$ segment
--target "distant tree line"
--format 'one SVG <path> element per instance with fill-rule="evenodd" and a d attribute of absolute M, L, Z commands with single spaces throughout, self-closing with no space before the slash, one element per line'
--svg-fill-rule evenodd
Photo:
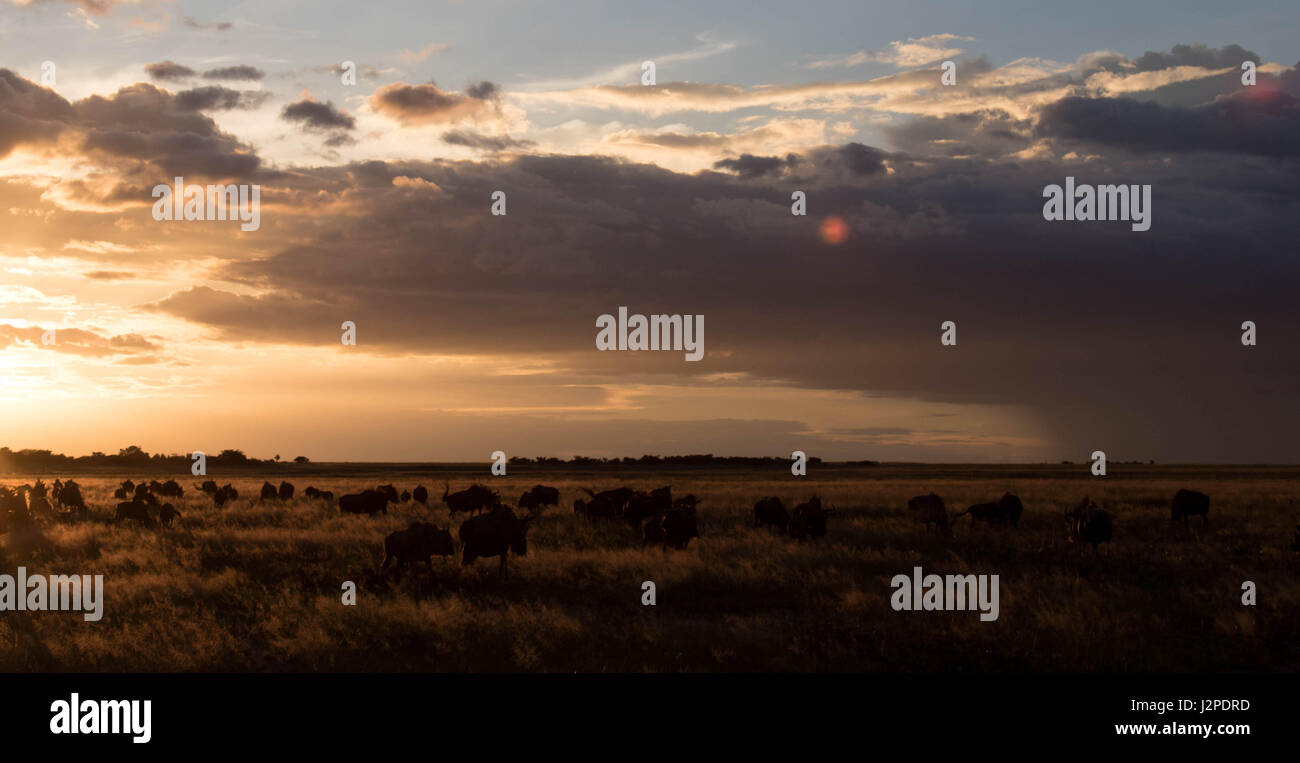
<path fill-rule="evenodd" d="M 26 449 L 14 451 L 7 447 L 0 447 L 0 471 L 13 472 L 33 472 L 108 467 L 124 467 L 159 472 L 189 471 L 192 462 L 190 454 L 151 454 L 136 445 L 131 445 L 112 455 L 97 451 L 87 456 L 69 456 L 42 449 Z M 249 457 L 240 449 L 226 449 L 214 454 L 207 454 L 208 465 L 231 466 L 250 466 L 273 465 L 279 463 L 279 456 L 272 459 L 258 459 Z M 295 463 L 306 463 L 309 459 L 301 456 L 295 459 Z"/>

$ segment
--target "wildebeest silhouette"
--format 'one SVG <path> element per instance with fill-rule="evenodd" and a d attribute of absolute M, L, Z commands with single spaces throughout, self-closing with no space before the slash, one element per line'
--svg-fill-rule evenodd
<path fill-rule="evenodd" d="M 387 497 L 389 502 L 395 504 L 399 503 L 399 495 L 395 487 L 391 484 L 377 486 L 375 489 L 383 494 Z"/>
<path fill-rule="evenodd" d="M 449 490 L 449 484 L 445 482 L 445 488 L 442 500 L 447 506 L 452 516 L 459 512 L 475 513 L 498 506 L 500 502 L 499 496 L 495 492 L 480 484 L 473 484 L 469 488 L 451 494 Z"/>
<path fill-rule="evenodd" d="M 533 510 L 541 507 L 558 505 L 559 499 L 559 489 L 538 484 L 534 486 L 522 495 L 519 501 L 519 508 Z"/>
<path fill-rule="evenodd" d="M 175 519 L 180 516 L 180 512 L 175 509 L 172 504 L 166 503 L 161 508 L 159 514 L 159 522 L 166 527 L 170 527 Z"/>
<path fill-rule="evenodd" d="M 288 501 L 292 499 L 295 492 L 295 488 L 292 484 L 282 481 L 278 487 L 277 496 L 281 501 Z"/>
<path fill-rule="evenodd" d="M 788 534 L 797 540 L 801 541 L 809 537 L 813 538 L 824 537 L 827 531 L 827 518 L 834 513 L 832 509 L 823 508 L 819 497 L 815 496 L 809 501 L 796 506 L 792 513 L 787 529 Z"/>
<path fill-rule="evenodd" d="M 1005 493 L 997 503 L 984 503 L 972 505 L 962 512 L 953 516 L 953 520 L 959 517 L 969 514 L 971 519 L 972 528 L 978 520 L 996 526 L 1016 526 L 1023 511 L 1023 505 L 1018 497 L 1009 493 Z"/>
<path fill-rule="evenodd" d="M 413 497 L 415 501 L 423 505 L 427 505 L 429 496 L 428 491 L 423 485 L 417 485 L 413 492 Z"/>
<path fill-rule="evenodd" d="M 403 491 L 400 496 L 402 504 L 411 500 L 411 495 L 410 491 Z"/>
<path fill-rule="evenodd" d="M 628 524 L 636 526 L 650 516 L 663 516 L 674 506 L 670 487 L 666 486 L 649 492 L 635 491 L 624 508 L 623 515 Z"/>
<path fill-rule="evenodd" d="M 387 505 L 391 502 L 388 494 L 380 490 L 369 489 L 357 494 L 345 495 L 339 498 L 339 508 L 344 513 L 352 513 L 373 515 L 379 513 L 387 513 Z"/>
<path fill-rule="evenodd" d="M 574 513 L 590 519 L 611 519 L 622 515 L 621 506 L 603 497 L 598 496 L 589 501 L 578 499 L 574 501 Z"/>
<path fill-rule="evenodd" d="M 934 493 L 922 496 L 916 496 L 908 501 L 908 509 L 910 514 L 926 525 L 927 533 L 930 529 L 930 525 L 934 525 L 936 531 L 946 535 L 951 535 L 951 528 L 948 515 L 942 499 Z"/>
<path fill-rule="evenodd" d="M 632 499 L 637 496 L 638 491 L 628 487 L 621 487 L 596 493 L 589 489 L 581 489 L 593 499 L 586 504 L 588 516 L 623 516 L 627 506 Z M 599 503 L 598 513 L 593 514 L 592 506 Z"/>
<path fill-rule="evenodd" d="M 61 507 L 75 514 L 85 514 L 88 510 L 78 484 L 74 480 L 70 480 L 63 484 L 60 489 L 60 503 Z"/>
<path fill-rule="evenodd" d="M 260 493 L 260 500 L 266 501 L 269 500 L 278 500 L 279 495 L 276 486 L 264 480 Z"/>
<path fill-rule="evenodd" d="M 148 503 L 138 500 L 118 503 L 116 510 L 116 521 L 120 522 L 128 519 L 136 520 L 140 525 L 147 527 L 154 527 L 154 521 L 150 515 Z"/>
<path fill-rule="evenodd" d="M 527 533 L 534 516 L 518 518 L 509 506 L 499 505 L 490 512 L 473 516 L 463 522 L 459 530 L 459 536 L 462 543 L 462 566 L 471 566 L 478 557 L 500 556 L 499 576 L 503 579 L 507 576 L 507 558 L 509 551 L 521 557 L 527 553 Z"/>
<path fill-rule="evenodd" d="M 666 551 L 667 545 L 667 537 L 664 525 L 664 518 L 656 516 L 652 516 L 646 521 L 643 527 L 643 547 L 648 545 L 657 544 L 661 544 Z"/>
<path fill-rule="evenodd" d="M 754 527 L 767 526 L 769 530 L 774 530 L 781 533 L 785 532 L 790 520 L 790 516 L 783 503 L 779 497 L 767 497 L 754 503 Z"/>
<path fill-rule="evenodd" d="M 418 521 L 410 524 L 406 530 L 395 531 L 387 536 L 384 543 L 385 557 L 380 570 L 381 576 L 385 571 L 392 560 L 396 557 L 395 580 L 400 580 L 401 570 L 406 563 L 424 562 L 432 576 L 433 568 L 431 559 L 432 555 L 451 556 L 454 552 L 452 537 L 448 529 L 441 529 L 433 524 Z"/>
<path fill-rule="evenodd" d="M 319 500 L 333 502 L 334 496 L 331 491 L 322 491 L 317 489 L 313 486 L 309 486 L 304 491 L 304 496 L 311 500 Z"/>
<path fill-rule="evenodd" d="M 176 480 L 168 480 L 160 485 L 156 490 L 157 494 L 167 497 L 181 498 L 184 494 L 184 490 Z"/>
<path fill-rule="evenodd" d="M 1181 519 L 1186 523 L 1191 515 L 1200 515 L 1203 520 L 1203 525 L 1208 523 L 1209 497 L 1201 492 L 1184 489 L 1180 489 L 1174 497 L 1171 506 L 1171 523 Z"/>
<path fill-rule="evenodd" d="M 1113 528 L 1110 514 L 1098 507 L 1096 503 L 1085 496 L 1082 502 L 1074 509 L 1066 512 L 1068 539 L 1071 543 L 1092 544 L 1097 554 L 1099 543 L 1111 541 Z"/>
<path fill-rule="evenodd" d="M 663 517 L 664 541 L 667 545 L 679 550 L 685 550 L 692 538 L 699 537 L 698 527 L 694 507 L 680 506 L 674 506 Z"/>
<path fill-rule="evenodd" d="M 225 504 L 238 498 L 238 491 L 231 484 L 227 484 L 216 490 L 212 495 L 214 506 L 221 509 Z"/>

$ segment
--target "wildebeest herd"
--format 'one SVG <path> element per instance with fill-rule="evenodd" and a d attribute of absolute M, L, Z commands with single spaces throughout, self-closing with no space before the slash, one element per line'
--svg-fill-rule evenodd
<path fill-rule="evenodd" d="M 454 492 L 445 481 L 441 501 L 453 519 L 457 513 L 470 514 L 457 531 L 463 567 L 482 557 L 500 557 L 500 576 L 506 576 L 508 554 L 525 555 L 530 524 L 546 507 L 559 505 L 560 490 L 539 484 L 524 492 L 512 507 L 503 502 L 497 491 L 478 483 Z M 700 535 L 697 520 L 698 499 L 693 495 L 674 498 L 670 485 L 647 491 L 624 486 L 598 492 L 584 488 L 585 497 L 573 501 L 573 514 L 592 522 L 622 522 L 636 531 L 642 545 L 681 550 Z M 82 519 L 90 513 L 76 481 L 55 480 L 51 487 L 40 481 L 13 489 L 0 486 L 0 532 L 41 514 L 60 512 Z M 957 520 L 968 515 L 974 528 L 978 523 L 1004 529 L 1018 526 L 1024 507 L 1018 496 L 1005 492 L 998 501 L 974 504 L 951 516 L 942 499 L 932 492 L 907 501 L 907 513 L 928 530 L 949 537 Z M 181 515 L 172 503 L 160 499 L 183 498 L 185 491 L 175 480 L 139 482 L 124 480 L 115 491 L 117 522 L 133 521 L 144 527 L 170 527 Z M 779 497 L 765 497 L 753 503 L 753 526 L 802 542 L 827 536 L 829 518 L 837 513 L 815 496 L 789 510 Z M 418 520 L 384 538 L 383 574 L 395 560 L 398 579 L 405 564 L 424 563 L 432 572 L 432 556 L 452 557 L 456 552 L 451 529 Z M 310 485 L 301 493 L 307 500 L 336 505 L 342 514 L 386 515 L 389 505 L 412 502 L 429 508 L 430 492 L 421 484 L 406 492 L 389 483 L 339 497 Z M 1115 530 L 1111 515 L 1087 497 L 1064 514 L 1068 541 L 1097 548 L 1112 539 Z M 1198 516 L 1208 525 L 1209 497 L 1199 492 L 1179 489 L 1171 504 L 1171 522 Z M 221 486 L 209 479 L 194 487 L 219 509 L 240 496 L 231 483 Z M 292 484 L 263 482 L 258 499 L 263 502 L 292 501 L 297 491 Z M 1300 550 L 1299 525 L 1290 548 Z"/>

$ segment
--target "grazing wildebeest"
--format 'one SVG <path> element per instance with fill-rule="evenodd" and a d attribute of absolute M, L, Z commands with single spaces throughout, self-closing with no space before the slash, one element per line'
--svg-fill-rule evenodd
<path fill-rule="evenodd" d="M 699 537 L 698 527 L 694 510 L 683 507 L 672 507 L 663 518 L 663 527 L 666 544 L 678 550 L 685 550 L 692 538 Z"/>
<path fill-rule="evenodd" d="M 1068 531 L 1068 540 L 1073 543 L 1087 543 L 1093 545 L 1095 554 L 1099 553 L 1098 544 L 1110 541 L 1112 537 L 1112 521 L 1109 513 L 1099 508 L 1096 503 L 1085 497 L 1079 506 L 1065 513 Z"/>
<path fill-rule="evenodd" d="M 1202 493 L 1190 490 L 1180 489 L 1173 498 L 1171 509 L 1171 523 L 1183 518 L 1185 525 L 1191 515 L 1201 515 L 1204 525 L 1208 523 L 1209 497 Z"/>
<path fill-rule="evenodd" d="M 387 497 L 389 502 L 395 504 L 399 503 L 399 495 L 395 487 L 391 484 L 381 485 L 376 487 L 375 490 L 382 493 Z"/>
<path fill-rule="evenodd" d="M 161 508 L 159 514 L 159 522 L 166 527 L 170 527 L 175 519 L 180 516 L 180 512 L 175 509 L 172 504 L 166 503 Z"/>
<path fill-rule="evenodd" d="M 414 501 L 427 506 L 429 494 L 427 489 L 422 485 L 417 485 L 413 492 Z"/>
<path fill-rule="evenodd" d="M 588 516 L 623 516 L 629 503 L 638 495 L 638 491 L 627 487 L 621 487 L 596 493 L 586 488 L 581 489 L 591 497 L 592 501 L 586 504 Z M 598 513 L 593 513 L 593 505 L 599 503 Z"/>
<path fill-rule="evenodd" d="M 768 497 L 757 501 L 754 505 L 754 527 L 767 526 L 769 530 L 773 530 L 784 533 L 790 521 L 790 516 L 783 503 L 779 497 Z"/>
<path fill-rule="evenodd" d="M 557 506 L 559 501 L 559 489 L 538 484 L 534 486 L 521 496 L 519 507 L 531 510 L 546 506 Z"/>
<path fill-rule="evenodd" d="M 662 544 L 665 551 L 667 547 L 667 537 L 664 525 L 664 518 L 657 516 L 652 516 L 645 523 L 643 527 L 643 546 L 654 544 Z"/>
<path fill-rule="evenodd" d="M 62 509 L 62 493 L 63 485 L 60 479 L 56 478 L 51 487 L 50 496 L 51 504 L 57 509 Z"/>
<path fill-rule="evenodd" d="M 78 484 L 74 481 L 70 480 L 66 483 L 64 483 L 60 491 L 60 502 L 62 507 L 73 513 L 83 514 L 87 511 L 87 507 L 85 503 Z"/>
<path fill-rule="evenodd" d="M 983 521 L 994 526 L 1016 526 L 1023 511 L 1023 506 L 1018 497 L 1009 493 L 1005 493 L 997 503 L 984 503 L 972 505 L 962 512 L 953 516 L 953 520 L 968 514 L 971 516 L 972 528 L 977 521 Z"/>
<path fill-rule="evenodd" d="M 458 512 L 470 512 L 477 513 L 485 509 L 494 508 L 500 504 L 499 496 L 495 492 L 480 484 L 473 484 L 469 488 L 451 494 L 449 490 L 449 484 L 445 482 L 445 488 L 442 500 L 447 505 L 452 516 Z"/>
<path fill-rule="evenodd" d="M 800 541 L 807 537 L 817 538 L 825 536 L 827 531 L 827 518 L 834 513 L 832 509 L 823 508 L 819 497 L 815 496 L 806 503 L 797 505 L 793 511 L 787 529 L 788 534 Z"/>
<path fill-rule="evenodd" d="M 195 486 L 199 491 L 213 497 L 218 491 L 218 486 L 216 482 L 212 480 L 206 480 L 201 485 Z"/>
<path fill-rule="evenodd" d="M 333 502 L 334 498 L 332 491 L 322 491 L 317 489 L 312 486 L 305 489 L 304 494 L 308 499 L 322 501 Z"/>
<path fill-rule="evenodd" d="M 624 508 L 623 515 L 628 524 L 635 526 L 640 524 L 647 517 L 664 515 L 674 506 L 670 487 L 663 487 L 647 493 L 639 491 L 634 492 Z"/>
<path fill-rule="evenodd" d="M 282 481 L 278 487 L 277 494 L 280 501 L 288 501 L 292 499 L 295 492 L 295 488 L 292 484 Z"/>
<path fill-rule="evenodd" d="M 229 483 L 214 491 L 213 496 L 214 507 L 222 508 L 225 504 L 238 498 L 238 491 Z"/>
<path fill-rule="evenodd" d="M 574 513 L 579 514 L 589 519 L 611 519 L 620 515 L 621 507 L 613 502 L 597 496 L 590 501 L 574 500 Z"/>
<path fill-rule="evenodd" d="M 387 513 L 387 504 L 391 502 L 388 494 L 379 490 L 366 490 L 359 494 L 351 494 L 340 497 L 339 502 L 340 510 L 344 513 L 352 513 L 373 515 L 379 513 Z"/>
<path fill-rule="evenodd" d="M 499 576 L 503 579 L 507 576 L 507 558 L 509 551 L 521 557 L 527 553 L 527 535 L 529 524 L 535 517 L 518 518 L 508 506 L 498 505 L 490 513 L 472 516 L 463 522 L 459 530 L 459 536 L 463 544 L 462 566 L 471 566 L 477 558 L 500 556 Z"/>
<path fill-rule="evenodd" d="M 411 500 L 411 495 L 410 491 L 403 491 L 400 496 L 402 504 L 408 502 Z"/>
<path fill-rule="evenodd" d="M 941 498 L 932 493 L 927 495 L 914 497 L 908 501 L 908 512 L 925 524 L 928 532 L 932 523 L 935 527 L 936 531 L 951 536 L 951 528 L 948 514 Z"/>
<path fill-rule="evenodd" d="M 276 487 L 272 484 L 264 481 L 264 483 L 261 489 L 260 499 L 264 501 L 271 500 L 278 500 L 279 494 Z"/>
<path fill-rule="evenodd" d="M 410 524 L 406 530 L 395 531 L 387 536 L 384 543 L 385 557 L 380 570 L 381 576 L 385 571 L 392 560 L 396 557 L 395 580 L 400 580 L 401 569 L 407 562 L 416 563 L 423 561 L 433 575 L 432 555 L 451 556 L 454 552 L 452 537 L 448 530 L 439 528 L 432 524 L 418 521 Z"/>
<path fill-rule="evenodd" d="M 176 480 L 168 480 L 157 489 L 158 494 L 167 497 L 181 498 L 184 494 L 184 490 Z"/>
<path fill-rule="evenodd" d="M 122 502 L 117 505 L 116 514 L 116 519 L 120 522 L 127 519 L 133 519 L 143 526 L 150 527 L 154 526 L 154 521 L 150 515 L 148 509 L 148 504 L 139 500 L 131 500 L 133 501 Z"/>

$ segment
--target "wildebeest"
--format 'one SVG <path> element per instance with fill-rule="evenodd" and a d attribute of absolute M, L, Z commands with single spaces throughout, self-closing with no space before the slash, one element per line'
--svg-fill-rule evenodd
<path fill-rule="evenodd" d="M 668 545 L 678 550 L 685 550 L 692 538 L 699 537 L 698 527 L 694 510 L 683 507 L 672 507 L 663 518 L 664 542 Z"/>
<path fill-rule="evenodd" d="M 159 485 L 156 490 L 157 494 L 167 497 L 181 498 L 184 494 L 184 490 L 176 480 L 169 480 Z"/>
<path fill-rule="evenodd" d="M 411 500 L 411 495 L 410 491 L 403 491 L 400 496 L 402 504 Z"/>
<path fill-rule="evenodd" d="M 948 514 L 941 498 L 932 492 L 928 495 L 916 496 L 908 501 L 908 509 L 910 514 L 926 525 L 927 533 L 933 523 L 936 531 L 948 535 L 952 534 Z"/>
<path fill-rule="evenodd" d="M 1094 553 L 1098 553 L 1098 544 L 1110 541 L 1112 537 L 1112 521 L 1109 513 L 1100 508 L 1086 496 L 1077 508 L 1066 512 L 1068 540 L 1073 543 L 1086 543 L 1094 545 Z"/>
<path fill-rule="evenodd" d="M 458 512 L 471 512 L 475 513 L 501 505 L 499 497 L 493 490 L 479 484 L 473 484 L 468 488 L 452 494 L 449 490 L 449 484 L 445 482 L 445 488 L 442 500 L 447 506 L 452 516 Z"/>
<path fill-rule="evenodd" d="M 625 506 L 623 512 L 625 520 L 631 525 L 636 526 L 650 516 L 663 516 L 674 506 L 670 487 L 666 486 L 649 492 L 635 491 Z"/>
<path fill-rule="evenodd" d="M 317 500 L 333 502 L 334 498 L 332 491 L 322 491 L 317 489 L 313 486 L 309 486 L 304 491 L 304 496 L 311 500 Z"/>
<path fill-rule="evenodd" d="M 606 498 L 597 496 L 588 502 L 578 498 L 574 502 L 574 513 L 583 516 L 588 519 L 610 519 L 622 515 L 621 506 Z"/>
<path fill-rule="evenodd" d="M 117 505 L 116 514 L 116 518 L 118 522 L 128 519 L 133 519 L 143 526 L 148 527 L 154 526 L 154 521 L 150 515 L 148 509 L 148 504 L 139 500 L 131 500 L 133 501 L 122 502 Z"/>
<path fill-rule="evenodd" d="M 60 503 L 62 507 L 70 512 L 78 514 L 83 514 L 87 512 L 87 508 L 79 486 L 75 481 L 70 480 L 61 486 L 60 493 Z"/>
<path fill-rule="evenodd" d="M 1203 520 L 1203 525 L 1208 523 L 1209 497 L 1201 492 L 1184 489 L 1180 489 L 1174 497 L 1171 506 L 1171 523 L 1181 519 L 1186 523 L 1191 515 L 1200 515 Z"/>
<path fill-rule="evenodd" d="M 280 501 L 288 501 L 292 499 L 295 492 L 295 488 L 292 484 L 282 481 L 278 487 L 277 494 Z"/>
<path fill-rule="evenodd" d="M 638 491 L 628 487 L 621 487 L 596 493 L 589 489 L 582 489 L 593 499 L 585 504 L 586 511 L 584 513 L 589 517 L 603 517 L 624 516 L 628 504 L 638 495 Z"/>
<path fill-rule="evenodd" d="M 199 491 L 209 495 L 215 495 L 218 489 L 217 483 L 212 480 L 206 480 L 200 485 L 195 486 Z"/>
<path fill-rule="evenodd" d="M 834 513 L 832 509 L 823 508 L 819 497 L 815 496 L 809 501 L 795 506 L 786 530 L 790 536 L 800 541 L 807 537 L 816 538 L 825 536 L 827 531 L 827 518 Z"/>
<path fill-rule="evenodd" d="M 216 490 L 212 495 L 215 508 L 222 508 L 225 504 L 238 498 L 238 491 L 231 484 L 227 484 Z"/>
<path fill-rule="evenodd" d="M 339 498 L 339 508 L 344 513 L 349 513 L 373 515 L 379 513 L 387 513 L 387 505 L 391 502 L 390 497 L 385 491 L 369 489 L 357 494 L 344 495 Z"/>
<path fill-rule="evenodd" d="M 119 500 L 126 500 L 134 494 L 136 486 L 132 481 L 128 479 L 120 483 L 120 487 L 114 491 L 114 497 Z"/>
<path fill-rule="evenodd" d="M 278 500 L 279 495 L 276 486 L 268 482 L 265 481 L 261 488 L 260 499 L 264 501 L 271 500 Z"/>
<path fill-rule="evenodd" d="M 172 504 L 166 503 L 161 508 L 159 514 L 159 522 L 166 527 L 170 527 L 175 519 L 180 516 L 180 512 L 175 509 Z"/>
<path fill-rule="evenodd" d="M 520 496 L 519 507 L 528 509 L 532 511 L 547 506 L 557 506 L 559 501 L 559 489 L 539 484 L 534 486 Z"/>
<path fill-rule="evenodd" d="M 413 492 L 414 501 L 427 506 L 429 494 L 427 489 L 422 485 L 418 485 Z"/>
<path fill-rule="evenodd" d="M 454 552 L 452 537 L 448 529 L 441 529 L 432 524 L 418 521 L 410 524 L 406 530 L 395 531 L 387 536 L 384 543 L 385 555 L 380 571 L 382 575 L 392 560 L 396 557 L 395 580 L 400 580 L 401 570 L 406 563 L 424 562 L 432 576 L 433 568 L 431 559 L 432 555 L 451 556 Z"/>
<path fill-rule="evenodd" d="M 1023 506 L 1018 497 L 1006 492 L 997 503 L 984 503 L 972 505 L 962 512 L 952 517 L 953 519 L 970 514 L 972 527 L 978 521 L 983 521 L 991 525 L 1006 526 L 1004 525 L 1016 526 L 1023 511 Z"/>
<path fill-rule="evenodd" d="M 790 516 L 783 503 L 779 497 L 767 497 L 754 503 L 754 527 L 767 526 L 769 530 L 773 530 L 784 533 L 790 521 Z"/>
<path fill-rule="evenodd" d="M 500 556 L 499 576 L 503 579 L 507 576 L 507 558 L 509 551 L 521 557 L 527 553 L 527 532 L 534 515 L 519 519 L 508 506 L 498 505 L 491 512 L 471 517 L 463 522 L 459 530 L 459 537 L 463 544 L 462 557 L 462 566 L 471 566 L 478 557 Z"/>
<path fill-rule="evenodd" d="M 667 541 L 667 537 L 664 525 L 664 518 L 653 516 L 646 521 L 643 527 L 643 546 L 655 544 L 662 544 L 666 551 Z"/>

